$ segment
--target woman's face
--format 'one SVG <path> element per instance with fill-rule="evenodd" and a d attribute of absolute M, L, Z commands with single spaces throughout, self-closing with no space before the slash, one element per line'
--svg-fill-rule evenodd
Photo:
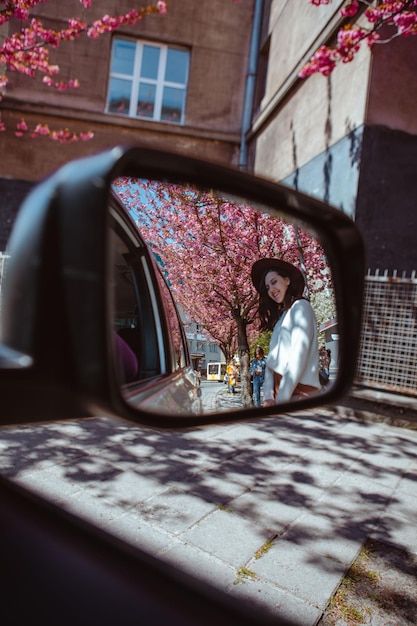
<path fill-rule="evenodd" d="M 265 285 L 268 296 L 275 302 L 278 304 L 282 304 L 284 300 L 290 281 L 289 277 L 283 277 L 279 275 L 276 271 L 269 271 L 265 277 Z"/>

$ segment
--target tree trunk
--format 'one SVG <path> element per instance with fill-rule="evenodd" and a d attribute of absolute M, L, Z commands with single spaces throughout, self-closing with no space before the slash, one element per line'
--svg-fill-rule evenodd
<path fill-rule="evenodd" d="M 241 387 L 241 398 L 244 409 L 253 406 L 253 403 L 251 389 L 249 368 L 250 364 L 250 353 L 247 335 L 247 321 L 238 316 L 236 319 L 238 334 L 238 353 L 240 365 Z"/>

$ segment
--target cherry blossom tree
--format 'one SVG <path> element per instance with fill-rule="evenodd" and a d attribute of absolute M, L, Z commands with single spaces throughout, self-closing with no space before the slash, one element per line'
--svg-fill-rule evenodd
<path fill-rule="evenodd" d="M 190 319 L 197 321 L 223 346 L 230 345 L 230 328 L 233 323 L 242 380 L 242 400 L 245 407 L 252 404 L 250 392 L 248 328 L 253 328 L 257 313 L 258 297 L 250 278 L 251 265 L 258 259 L 264 257 L 279 257 L 302 268 L 301 251 L 309 292 L 316 292 L 330 286 L 330 274 L 323 251 L 318 242 L 305 231 L 284 220 L 221 196 L 213 191 L 203 191 L 183 186 L 143 180 L 119 179 L 115 184 L 115 189 L 129 212 L 135 219 L 141 234 L 162 262 L 169 284 L 180 307 Z M 252 340 L 257 332 L 257 328 L 250 332 Z"/>
<path fill-rule="evenodd" d="M 338 30 L 336 45 L 332 47 L 324 45 L 319 48 L 310 60 L 303 68 L 300 73 L 300 77 L 304 78 L 310 75 L 317 73 L 327 76 L 332 72 L 338 63 L 347 63 L 352 61 L 363 43 L 371 47 L 377 44 L 387 43 L 400 36 L 417 35 L 417 0 L 385 0 L 381 2 L 374 2 L 366 0 L 347 0 L 340 11 L 341 16 L 347 18 L 355 18 L 363 14 L 367 25 L 347 24 Z M 310 3 L 317 6 L 329 4 L 332 0 L 309 0 Z"/>
<path fill-rule="evenodd" d="M 37 5 L 48 0 L 3 0 L 0 4 L 0 34 L 4 33 L 7 24 L 9 32 L 0 42 L 0 101 L 8 83 L 8 72 L 17 72 L 32 78 L 39 74 L 43 74 L 43 84 L 60 91 L 80 87 L 80 80 L 76 77 L 66 81 L 58 80 L 60 69 L 51 59 L 51 51 L 58 48 L 63 42 L 74 41 L 83 36 L 96 40 L 105 33 L 109 33 L 126 25 L 134 25 L 149 15 L 164 15 L 167 11 L 166 1 L 159 1 L 139 9 L 133 9 L 125 14 L 113 16 L 105 15 L 89 24 L 86 20 L 76 16 L 68 18 L 67 26 L 59 31 L 45 28 L 41 20 L 31 16 L 30 11 Z M 79 133 L 64 129 L 52 130 L 45 124 L 38 124 L 31 130 L 23 118 L 18 124 L 15 133 L 17 137 L 28 136 L 34 138 L 43 135 L 61 143 L 69 143 L 80 140 L 87 141 L 93 138 L 93 132 Z M 91 7 L 93 0 L 79 0 L 84 10 Z M 0 131 L 5 131 L 5 126 L 0 117 Z M 16 31 L 12 30 L 15 25 Z"/>
<path fill-rule="evenodd" d="M 204 328 L 208 335 L 219 345 L 221 350 L 225 357 L 226 363 L 237 354 L 237 344 L 236 327 L 232 319 L 228 319 L 219 320 L 215 318 L 211 318 L 207 317 L 204 324 Z"/>

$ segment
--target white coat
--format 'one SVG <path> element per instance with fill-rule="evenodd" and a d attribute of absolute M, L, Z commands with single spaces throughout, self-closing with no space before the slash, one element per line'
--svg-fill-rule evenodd
<path fill-rule="evenodd" d="M 290 400 L 296 387 L 299 383 L 320 389 L 317 329 L 316 317 L 310 303 L 304 299 L 295 301 L 289 309 L 283 314 L 276 324 L 272 333 L 265 371 L 264 389 L 264 400 L 274 399 L 276 403 Z M 282 376 L 277 397 L 274 397 L 274 372 Z"/>

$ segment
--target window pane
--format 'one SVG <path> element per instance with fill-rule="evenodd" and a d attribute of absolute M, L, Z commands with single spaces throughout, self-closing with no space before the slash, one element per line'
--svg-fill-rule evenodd
<path fill-rule="evenodd" d="M 183 367 L 185 367 L 186 363 L 185 354 L 186 356 L 186 349 L 184 345 L 184 338 L 181 325 L 173 299 L 165 281 L 158 272 L 157 277 L 164 305 L 165 315 L 167 316 L 168 330 L 170 337 L 170 344 L 173 370 Z"/>
<path fill-rule="evenodd" d="M 182 113 L 184 106 L 185 90 L 167 87 L 164 90 L 163 97 L 161 115 L 161 120 L 168 121 L 174 123 L 181 123 L 182 117 Z"/>
<path fill-rule="evenodd" d="M 167 52 L 167 59 L 165 79 L 167 81 L 185 84 L 187 79 L 189 53 L 185 51 L 169 48 Z"/>
<path fill-rule="evenodd" d="M 142 83 L 139 88 L 138 100 L 137 111 L 137 116 L 142 117 L 152 118 L 154 113 L 155 98 L 156 86 Z"/>
<path fill-rule="evenodd" d="M 122 74 L 133 75 L 134 62 L 136 45 L 135 43 L 121 40 L 114 40 L 112 63 L 112 73 L 118 73 Z"/>
<path fill-rule="evenodd" d="M 131 94 L 131 89 L 132 85 L 131 81 L 114 78 L 110 79 L 108 108 L 109 112 L 125 115 L 129 115 L 129 110 Z"/>
<path fill-rule="evenodd" d="M 142 62 L 141 73 L 141 77 L 144 78 L 157 79 L 158 73 L 159 58 L 160 54 L 160 49 L 156 47 L 152 46 L 144 45 L 143 48 Z"/>

